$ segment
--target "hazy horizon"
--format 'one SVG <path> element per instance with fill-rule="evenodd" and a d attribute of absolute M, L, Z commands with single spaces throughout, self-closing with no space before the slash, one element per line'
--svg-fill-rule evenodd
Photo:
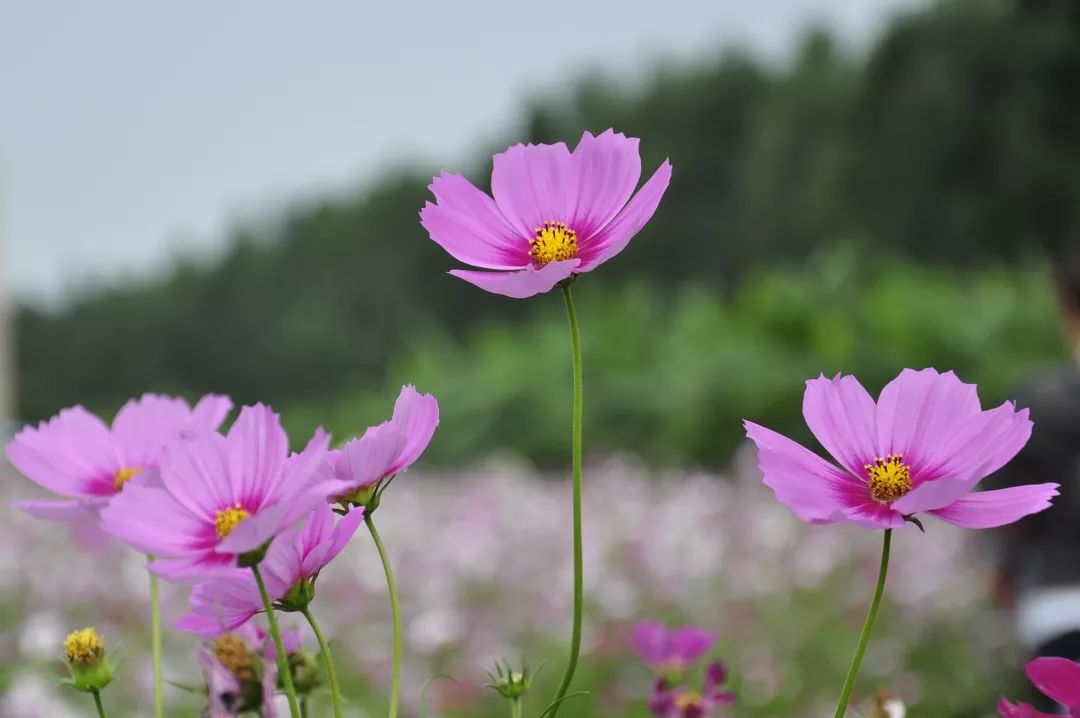
<path fill-rule="evenodd" d="M 0 117 L 0 236 L 4 240 L 6 282 L 21 300 L 54 303 L 84 287 L 155 273 L 174 256 L 204 254 L 220 247 L 235 222 L 259 217 L 301 197 L 348 188 L 377 179 L 380 169 L 407 163 L 452 166 L 483 141 L 512 129 L 527 96 L 558 90 L 591 69 L 636 78 L 660 59 L 681 63 L 712 57 L 725 47 L 741 47 L 773 61 L 785 61 L 808 25 L 823 24 L 847 44 L 862 48 L 898 9 L 924 4 L 916 0 L 767 0 L 752 6 L 673 0 L 647 13 L 629 13 L 615 0 L 580 5 L 564 0 L 547 4 L 547 18 L 531 18 L 497 1 L 428 8 L 421 15 L 403 6 L 363 7 L 346 3 L 296 12 L 282 2 L 148 6 L 127 0 L 86 6 L 43 3 L 8 6 L 0 33 L 0 78 L 8 105 Z M 540 37 L 537 27 L 556 38 L 522 53 L 522 35 Z"/>

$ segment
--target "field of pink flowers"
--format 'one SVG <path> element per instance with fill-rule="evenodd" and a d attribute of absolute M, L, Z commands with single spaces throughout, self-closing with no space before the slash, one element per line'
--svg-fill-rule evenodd
<path fill-rule="evenodd" d="M 750 449 L 737 461 L 730 477 L 691 472 L 656 475 L 630 458 L 613 459 L 588 466 L 585 495 L 587 613 L 580 687 L 591 694 L 568 701 L 563 716 L 645 716 L 651 677 L 628 647 L 629 628 L 638 620 L 653 616 L 714 628 L 719 638 L 714 654 L 728 664 L 740 700 L 732 715 L 809 717 L 830 715 L 871 590 L 880 548 L 875 535 L 852 527 L 815 528 L 801 523 L 763 486 Z M 504 716 L 501 699 L 482 685 L 496 658 L 545 665 L 538 680 L 545 695 L 558 676 L 571 609 L 571 564 L 567 482 L 505 459 L 453 474 L 426 474 L 422 466 L 399 479 L 379 512 L 381 528 L 400 582 L 406 642 L 403 691 L 406 715 L 416 715 L 425 683 L 430 716 Z M 113 716 L 151 716 L 147 584 L 143 558 L 87 526 L 75 529 L 8 510 L 0 529 L 0 681 L 0 715 L 11 718 L 63 718 L 86 715 L 85 696 L 56 685 L 64 673 L 60 646 L 68 631 L 91 624 L 101 630 L 120 662 L 120 677 L 108 691 Z M 897 535 L 886 605 L 864 667 L 864 683 L 902 694 L 915 716 L 989 716 L 1004 686 L 996 681 L 1002 666 L 1017 663 L 1003 618 L 986 611 L 986 577 L 972 533 L 929 518 L 925 536 L 912 528 Z M 389 677 L 391 634 L 385 582 L 369 537 L 358 533 L 344 554 L 320 576 L 314 608 L 335 649 L 350 717 L 380 714 Z M 194 659 L 195 637 L 166 630 L 165 677 L 175 683 L 201 685 L 202 678 Z M 168 716 L 197 716 L 205 699 L 172 686 L 167 689 Z M 186 591 L 163 584 L 163 610 L 167 626 L 185 611 Z M 31 497 L 29 481 L 3 481 L 3 500 Z M 73 532 L 86 551 L 78 552 L 71 544 Z"/>

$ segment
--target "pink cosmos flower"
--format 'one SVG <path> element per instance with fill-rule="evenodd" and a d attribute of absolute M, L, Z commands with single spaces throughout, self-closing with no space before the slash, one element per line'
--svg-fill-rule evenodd
<path fill-rule="evenodd" d="M 488 271 L 454 270 L 450 273 L 488 291 L 519 299 L 545 292 L 572 275 L 589 272 L 619 253 L 652 217 L 668 185 L 672 169 L 667 159 L 634 196 L 641 173 L 638 139 L 609 130 L 596 137 L 586 131 L 572 153 L 565 144 L 515 145 L 493 157 L 492 198 L 457 174 L 442 173 L 428 186 L 437 202 L 428 202 L 420 213 L 421 223 L 433 240 L 459 261 Z"/>
<path fill-rule="evenodd" d="M 1044 657 L 1035 659 L 1027 664 L 1026 672 L 1033 685 L 1041 692 L 1069 711 L 1064 714 L 1055 714 L 1080 718 L 1080 665 L 1063 658 Z M 1002 697 L 998 705 L 999 714 L 1004 718 L 1054 718 L 1054 714 L 1048 714 L 1036 710 L 1028 704 L 1014 704 Z"/>
<path fill-rule="evenodd" d="M 243 408 L 227 436 L 205 430 L 187 432 L 167 446 L 160 468 L 161 486 L 130 485 L 101 512 L 104 530 L 143 552 L 165 558 L 151 563 L 151 571 L 172 580 L 198 578 L 236 565 L 238 555 L 257 550 L 281 531 L 300 520 L 341 486 L 313 480 L 329 439 L 320 429 L 300 455 L 290 456 L 288 440 L 277 414 L 262 404 Z"/>
<path fill-rule="evenodd" d="M 933 369 L 918 371 L 907 369 L 887 385 L 876 402 L 852 375 L 808 380 L 802 409 L 810 430 L 842 468 L 836 467 L 790 439 L 754 423 L 745 422 L 747 434 L 756 444 L 764 482 L 800 519 L 813 523 L 850 522 L 867 529 L 903 527 L 905 518 L 922 511 L 967 529 L 1002 526 L 1048 508 L 1059 484 L 1047 483 L 972 493 L 979 481 L 1008 463 L 1027 442 L 1033 428 L 1026 409 L 1018 412 L 1010 401 L 992 410 L 983 411 L 974 385 L 962 383 L 952 372 L 942 374 Z"/>
<path fill-rule="evenodd" d="M 253 620 L 196 649 L 197 660 L 204 673 L 208 692 L 207 718 L 231 718 L 250 711 L 257 711 L 266 718 L 276 718 L 277 714 L 274 701 L 277 673 L 276 655 L 266 649 L 273 643 Z"/>
<path fill-rule="evenodd" d="M 275 538 L 260 566 L 269 596 L 275 603 L 287 597 L 301 606 L 306 605 L 314 593 L 314 583 L 319 574 L 345 547 L 363 520 L 364 508 L 354 509 L 338 521 L 328 504 L 322 502 L 312 513 L 302 530 L 287 529 Z M 262 599 L 252 573 L 245 569 L 237 569 L 215 576 L 194 587 L 189 598 L 193 610 L 175 623 L 178 629 L 210 637 L 238 629 L 263 609 Z"/>
<path fill-rule="evenodd" d="M 405 385 L 396 401 L 392 418 L 376 426 L 371 427 L 360 437 L 349 441 L 342 450 L 332 450 L 327 453 L 321 474 L 348 487 L 342 494 L 353 495 L 370 491 L 388 479 L 407 470 L 420 456 L 429 444 L 439 423 L 439 406 L 432 394 L 419 394 L 413 385 Z"/>
<path fill-rule="evenodd" d="M 691 627 L 669 630 L 663 623 L 656 621 L 645 621 L 635 625 L 632 636 L 632 642 L 636 651 L 645 663 L 658 675 L 677 680 L 687 668 L 700 659 L 712 648 L 715 639 L 713 633 L 701 628 Z"/>
<path fill-rule="evenodd" d="M 714 662 L 707 667 L 702 691 L 698 692 L 691 690 L 684 686 L 673 687 L 662 678 L 657 681 L 649 701 L 650 712 L 658 718 L 708 718 L 716 714 L 717 709 L 735 704 L 735 695 L 720 688 L 726 678 L 726 669 L 722 663 Z"/>
<path fill-rule="evenodd" d="M 216 431 L 233 405 L 226 396 L 205 395 L 193 409 L 184 399 L 145 393 L 141 398 L 128 401 L 115 416 L 111 427 L 81 406 L 64 409 L 59 414 L 35 427 L 25 427 L 6 446 L 7 458 L 18 471 L 39 485 L 66 498 L 61 501 L 16 501 L 13 505 L 36 517 L 55 520 L 79 520 L 93 517 L 136 476 L 145 482 L 157 471 L 161 453 L 165 445 L 185 429 Z"/>

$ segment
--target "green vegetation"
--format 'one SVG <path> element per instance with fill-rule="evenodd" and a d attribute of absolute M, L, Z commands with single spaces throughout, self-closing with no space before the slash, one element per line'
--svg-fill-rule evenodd
<path fill-rule="evenodd" d="M 523 132 L 508 133 L 493 149 L 517 139 L 576 141 L 582 129 L 615 128 L 642 137 L 647 169 L 669 155 L 677 171 L 654 222 L 621 256 L 579 285 L 589 387 L 587 430 L 593 449 L 632 449 L 658 461 L 723 461 L 736 439 L 742 415 L 792 429 L 801 377 L 840 369 L 859 373 L 875 386 L 905 364 L 955 367 L 999 397 L 1026 366 L 1057 351 L 1049 303 L 1037 257 L 1080 238 L 1080 137 L 1075 130 L 1080 104 L 1073 80 L 1080 71 L 1080 17 L 1071 3 L 1034 0 L 1012 2 L 948 2 L 896 20 L 865 58 L 845 55 L 823 33 L 808 36 L 791 67 L 777 68 L 734 54 L 694 67 L 661 67 L 643 86 L 630 88 L 604 75 L 584 78 L 566 94 L 535 98 Z M 128 396 L 146 390 L 180 392 L 226 391 L 242 402 L 262 400 L 300 414 L 288 417 L 299 429 L 327 419 L 343 434 L 388 413 L 387 381 L 411 381 L 438 393 L 454 429 L 439 438 L 436 454 L 447 461 L 474 458 L 494 446 L 518 446 L 543 463 L 563 458 L 567 356 L 560 312 L 546 301 L 518 302 L 491 297 L 444 274 L 456 263 L 425 236 L 416 219 L 433 167 L 390 174 L 366 191 L 291 207 L 276 224 L 239 229 L 224 257 L 210 263 L 183 261 L 165 275 L 86 294 L 56 312 L 23 306 L 18 313 L 19 416 L 36 421 L 77 400 L 108 411 Z M 490 165 L 484 154 L 467 174 L 482 181 Z"/>

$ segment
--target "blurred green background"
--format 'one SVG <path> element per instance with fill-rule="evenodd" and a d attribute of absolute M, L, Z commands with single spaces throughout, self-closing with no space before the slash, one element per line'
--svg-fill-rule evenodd
<path fill-rule="evenodd" d="M 954 369 L 990 402 L 1006 399 L 1023 376 L 1067 359 L 1046 258 L 1080 242 L 1080 14 L 1077 3 L 1050 0 L 948 0 L 897 16 L 864 51 L 843 47 L 825 29 L 804 34 L 791 63 L 768 62 L 736 50 L 692 63 L 660 63 L 639 83 L 599 71 L 581 76 L 563 90 L 535 94 L 526 112 L 525 132 L 496 132 L 460 171 L 486 187 L 491 153 L 517 141 L 574 143 L 583 131 L 613 128 L 641 138 L 646 173 L 669 156 L 676 171 L 655 218 L 619 257 L 574 285 L 584 335 L 587 451 L 592 459 L 631 452 L 655 471 L 693 467 L 725 472 L 741 442 L 744 417 L 804 439 L 800 408 L 804 379 L 823 373 L 856 373 L 874 393 L 903 367 Z M 487 295 L 445 273 L 457 264 L 427 237 L 416 219 L 436 167 L 417 162 L 386 171 L 357 191 L 298 199 L 274 219 L 241 223 L 220 256 L 178 259 L 165 273 L 87 289 L 56 305 L 21 304 L 15 312 L 18 418 L 36 422 L 75 402 L 110 415 L 129 396 L 150 390 L 196 396 L 206 391 L 227 392 L 239 403 L 266 401 L 281 410 L 290 431 L 305 435 L 321 423 L 342 439 L 387 416 L 402 382 L 439 397 L 443 425 L 424 462 L 428 467 L 470 467 L 498 454 L 516 454 L 552 473 L 566 466 L 569 358 L 564 315 L 557 295 L 521 302 Z M 992 655 L 963 639 L 993 622 L 978 609 L 962 619 L 925 622 L 922 646 L 894 660 L 927 675 L 925 716 L 987 716 L 1010 674 L 1006 648 Z M 834 682 L 844 662 L 821 656 L 846 656 L 858 613 L 839 615 L 826 588 L 762 601 L 768 642 L 804 668 L 806 684 Z M 737 715 L 805 716 L 798 694 L 780 691 Z M 603 656 L 587 665 L 581 685 L 596 690 L 626 678 Z M 797 631 L 785 611 L 793 603 L 805 612 Z M 557 642 L 536 650 L 558 664 Z M 568 707 L 565 717 L 592 715 L 595 708 Z M 661 606 L 671 616 L 693 621 L 698 615 Z M 499 715 L 483 713 L 470 702 L 460 715 Z M 781 679 L 749 675 L 743 684 Z"/>
<path fill-rule="evenodd" d="M 824 31 L 805 36 L 792 66 L 775 67 L 736 53 L 694 66 L 658 66 L 642 87 L 624 87 L 617 77 L 594 73 L 563 93 L 535 97 L 523 140 L 574 142 L 582 130 L 612 127 L 642 138 L 646 172 L 668 156 L 676 168 L 671 187 L 653 221 L 620 257 L 577 285 L 587 361 L 589 450 L 637 450 L 652 462 L 723 464 L 739 437 L 739 420 L 748 416 L 786 430 L 797 428 L 801 380 L 822 371 L 855 372 L 876 388 L 903 366 L 951 367 L 998 399 L 1033 365 L 1063 356 L 1044 259 L 1048 250 L 1080 241 L 1080 47 L 1075 3 L 960 0 L 898 17 L 865 56 L 842 52 Z M 545 466 L 565 461 L 563 384 L 568 361 L 557 297 L 520 302 L 491 297 L 445 274 L 456 263 L 426 236 L 417 220 L 434 167 L 393 171 L 355 195 L 298 201 L 279 222 L 238 228 L 223 258 L 179 261 L 167 275 L 87 291 L 59 309 L 20 307 L 17 314 L 18 417 L 38 420 L 77 400 L 107 412 L 146 388 L 194 395 L 207 390 L 227 391 L 241 402 L 266 401 L 285 410 L 294 429 L 308 431 L 321 421 L 342 436 L 385 414 L 398 383 L 407 380 L 439 395 L 448 427 L 431 456 L 446 463 L 479 459 L 494 449 L 521 450 Z M 484 187 L 491 164 L 485 150 L 463 171 Z M 492 138 L 489 149 L 501 149 L 517 135 Z"/>

